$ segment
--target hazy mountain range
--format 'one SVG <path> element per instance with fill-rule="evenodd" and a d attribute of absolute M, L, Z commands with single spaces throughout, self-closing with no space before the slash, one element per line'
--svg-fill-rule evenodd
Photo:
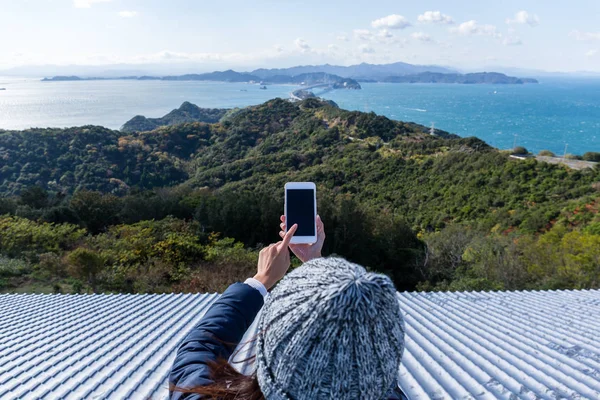
<path fill-rule="evenodd" d="M 378 79 L 391 76 L 404 75 L 412 75 L 424 72 L 456 73 L 456 70 L 440 66 L 430 65 L 416 65 L 400 62 L 378 65 L 365 63 L 349 66 L 337 66 L 328 64 L 322 65 L 314 65 L 298 66 L 287 68 L 264 69 L 264 68 L 254 70 L 251 73 L 264 79 L 279 75 L 291 75 L 293 76 L 311 72 L 323 72 L 327 73 L 355 79 Z"/>
<path fill-rule="evenodd" d="M 416 75 L 426 72 L 451 74 L 472 72 L 491 71 L 522 77 L 547 77 L 551 76 L 562 77 L 599 77 L 600 73 L 587 71 L 567 72 L 557 72 L 500 66 L 464 69 L 435 65 L 419 65 L 400 62 L 386 64 L 372 64 L 364 63 L 348 66 L 330 65 L 332 64 L 295 66 L 288 68 L 263 68 L 252 70 L 245 69 L 246 73 L 265 79 L 280 75 L 294 76 L 306 73 L 322 72 L 348 78 L 361 79 L 373 79 L 378 80 L 392 76 Z M 193 64 L 117 64 L 113 65 L 96 66 L 74 65 L 53 65 L 23 66 L 0 70 L 0 76 L 46 77 L 58 76 L 100 77 L 109 78 L 132 76 L 159 75 L 157 76 L 196 74 L 208 71 L 205 65 Z"/>

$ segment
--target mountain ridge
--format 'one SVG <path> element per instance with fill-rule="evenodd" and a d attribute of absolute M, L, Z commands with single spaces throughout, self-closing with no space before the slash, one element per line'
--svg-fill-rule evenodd
<path fill-rule="evenodd" d="M 417 65 L 400 62 L 386 64 L 372 64 L 364 63 L 347 66 L 341 66 L 328 64 L 318 65 L 310 65 L 296 66 L 288 68 L 275 68 L 271 69 L 261 68 L 249 72 L 264 79 L 276 75 L 297 75 L 301 73 L 318 72 L 324 72 L 350 78 L 358 79 L 376 79 L 394 75 L 406 75 L 424 72 L 457 73 L 456 69 L 432 65 Z"/>

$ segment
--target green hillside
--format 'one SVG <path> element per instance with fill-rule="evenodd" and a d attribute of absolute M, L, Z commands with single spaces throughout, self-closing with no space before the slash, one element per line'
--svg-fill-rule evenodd
<path fill-rule="evenodd" d="M 600 168 L 577 171 L 532 160 L 515 160 L 475 138 L 462 138 L 415 124 L 393 121 L 373 113 L 350 112 L 312 98 L 296 104 L 277 98 L 260 105 L 230 112 L 217 123 L 186 123 L 143 132 L 124 133 L 94 126 L 76 128 L 0 131 L 0 214 L 0 291 L 117 291 L 121 292 L 219 290 L 233 279 L 241 279 L 251 273 L 259 248 L 277 239 L 277 223 L 283 208 L 283 185 L 288 181 L 316 181 L 319 212 L 326 225 L 326 254 L 338 254 L 390 275 L 401 290 L 445 290 L 573 288 L 600 287 Z"/>

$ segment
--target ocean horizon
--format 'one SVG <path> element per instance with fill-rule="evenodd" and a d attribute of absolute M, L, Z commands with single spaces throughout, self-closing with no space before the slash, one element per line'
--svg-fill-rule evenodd
<path fill-rule="evenodd" d="M 565 152 L 576 154 L 600 150 L 600 79 L 586 78 L 541 78 L 539 84 L 511 85 L 411 84 L 377 83 L 362 83 L 363 90 L 337 90 L 325 93 L 322 97 L 335 101 L 341 108 L 376 113 L 397 120 L 430 126 L 465 137 L 475 136 L 500 149 L 512 148 L 516 144 L 534 152 L 546 149 L 561 155 Z M 243 107 L 261 103 L 276 97 L 288 98 L 295 85 L 270 85 L 266 91 L 253 84 L 193 81 L 150 81 L 116 80 L 56 82 L 41 82 L 38 78 L 0 78 L 0 101 L 0 129 L 19 130 L 35 127 L 66 127 L 88 125 L 99 125 L 116 130 L 134 116 L 161 117 L 185 101 L 207 108 L 226 108 Z"/>

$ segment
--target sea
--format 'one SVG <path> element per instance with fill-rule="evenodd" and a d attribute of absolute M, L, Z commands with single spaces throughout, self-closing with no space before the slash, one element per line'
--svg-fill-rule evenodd
<path fill-rule="evenodd" d="M 463 137 L 475 136 L 500 149 L 522 146 L 533 152 L 547 149 L 561 155 L 565 153 L 580 154 L 591 151 L 600 152 L 600 79 L 568 78 L 541 78 L 539 84 L 515 85 L 404 84 L 362 83 L 363 90 L 337 90 L 323 93 L 322 97 L 333 100 L 344 109 L 372 112 L 397 120 L 414 122 L 457 134 Z M 264 91 L 254 84 L 187 81 L 145 81 L 123 80 L 42 82 L 38 79 L 0 78 L 0 103 L 0 129 L 19 130 L 34 127 L 67 127 L 93 124 L 118 129 L 133 116 L 161 117 L 187 100 L 201 107 L 220 108 L 243 107 L 260 103 L 276 97 L 287 98 L 296 87 L 289 85 L 271 85 Z"/>

